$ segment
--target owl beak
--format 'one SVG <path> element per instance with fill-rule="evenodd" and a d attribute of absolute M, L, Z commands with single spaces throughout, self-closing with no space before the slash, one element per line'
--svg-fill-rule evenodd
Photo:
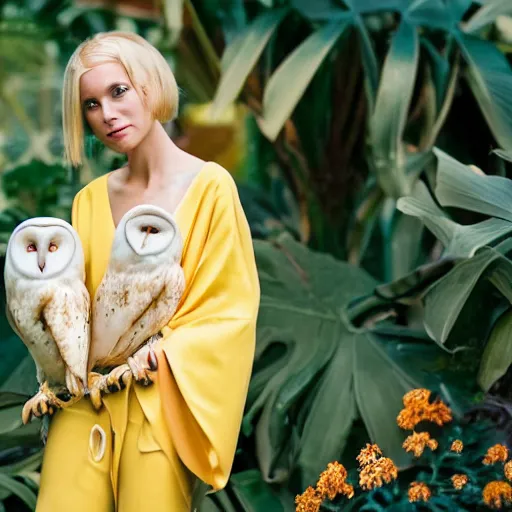
<path fill-rule="evenodd" d="M 143 240 L 141 247 L 141 249 L 145 249 L 144 248 L 147 242 L 148 237 L 150 233 L 151 227 L 147 227 L 146 232 L 146 234 Z"/>
<path fill-rule="evenodd" d="M 45 267 L 45 259 L 44 254 L 38 253 L 38 265 L 40 269 L 40 270 L 42 273 Z"/>

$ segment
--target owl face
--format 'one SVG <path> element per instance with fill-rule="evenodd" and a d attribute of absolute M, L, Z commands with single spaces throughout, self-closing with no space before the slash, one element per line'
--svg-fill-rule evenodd
<path fill-rule="evenodd" d="M 13 268 L 22 276 L 32 279 L 48 279 L 58 277 L 74 263 L 81 263 L 83 260 L 80 242 L 76 233 L 70 225 L 64 221 L 54 218 L 34 218 L 24 222 L 17 227 L 10 238 L 6 256 Z"/>
<path fill-rule="evenodd" d="M 182 242 L 180 231 L 173 217 L 163 209 L 152 205 L 140 205 L 128 211 L 123 217 L 117 227 L 112 256 L 124 262 L 149 261 L 159 262 L 164 260 L 170 263 L 179 263 L 181 258 Z"/>

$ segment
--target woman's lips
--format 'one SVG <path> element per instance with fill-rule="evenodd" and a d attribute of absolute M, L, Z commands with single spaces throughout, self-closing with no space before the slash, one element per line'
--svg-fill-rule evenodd
<path fill-rule="evenodd" d="M 108 137 L 114 139 L 119 139 L 123 137 L 127 134 L 127 129 L 132 125 L 128 125 L 126 126 L 121 128 L 113 131 L 108 134 Z"/>

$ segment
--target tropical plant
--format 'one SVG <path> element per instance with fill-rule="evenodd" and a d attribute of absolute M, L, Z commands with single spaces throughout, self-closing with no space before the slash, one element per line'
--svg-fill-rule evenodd
<path fill-rule="evenodd" d="M 211 46 L 222 52 L 219 81 L 210 112 L 215 117 L 239 97 L 253 112 L 263 135 L 269 142 L 300 208 L 300 238 L 311 246 L 356 263 L 363 263 L 375 275 L 387 281 L 405 274 L 427 257 L 421 243 L 423 232 L 416 219 L 403 216 L 395 207 L 396 199 L 409 193 L 422 172 L 432 173 L 432 147 L 436 144 L 461 157 L 489 167 L 485 151 L 497 141 L 505 150 L 511 147 L 512 118 L 508 100 L 512 87 L 512 73 L 505 54 L 511 48 L 497 39 L 494 20 L 512 11 L 511 3 L 495 0 L 489 2 L 425 0 L 411 2 L 403 0 L 324 0 L 313 2 L 294 0 L 274 2 L 193 2 L 203 26 L 196 25 L 200 49 L 195 60 L 216 69 Z M 460 101 L 477 119 L 477 104 L 488 126 L 488 133 L 477 128 L 479 139 L 474 138 L 452 111 Z M 377 261 L 371 259 L 371 252 L 384 255 Z M 204 41 L 204 31 L 212 36 L 210 41 Z M 221 47 L 222 35 L 227 47 Z M 468 142 L 460 145 L 461 136 Z"/>

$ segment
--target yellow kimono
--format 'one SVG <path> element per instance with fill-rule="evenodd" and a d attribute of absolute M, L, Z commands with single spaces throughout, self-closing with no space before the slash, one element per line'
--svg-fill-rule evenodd
<path fill-rule="evenodd" d="M 146 388 L 134 383 L 119 393 L 104 396 L 105 406 L 96 413 L 87 397 L 71 407 L 57 412 L 51 423 L 43 464 L 37 512 L 101 512 L 184 511 L 190 509 L 193 486 L 200 480 L 217 490 L 226 486 L 231 470 L 253 362 L 256 320 L 259 301 L 259 287 L 250 232 L 233 179 L 228 172 L 214 162 L 205 164 L 190 186 L 174 214 L 184 240 L 182 261 L 186 282 L 186 288 L 176 313 L 164 330 L 157 351 L 159 365 L 155 384 Z M 78 193 L 73 204 L 73 224 L 80 236 L 85 254 L 87 287 L 92 298 L 107 268 L 115 228 L 111 213 L 105 175 L 93 181 Z M 105 441 L 103 457 L 97 461 L 98 445 Z M 98 438 L 98 428 L 106 434 L 106 439 Z"/>

